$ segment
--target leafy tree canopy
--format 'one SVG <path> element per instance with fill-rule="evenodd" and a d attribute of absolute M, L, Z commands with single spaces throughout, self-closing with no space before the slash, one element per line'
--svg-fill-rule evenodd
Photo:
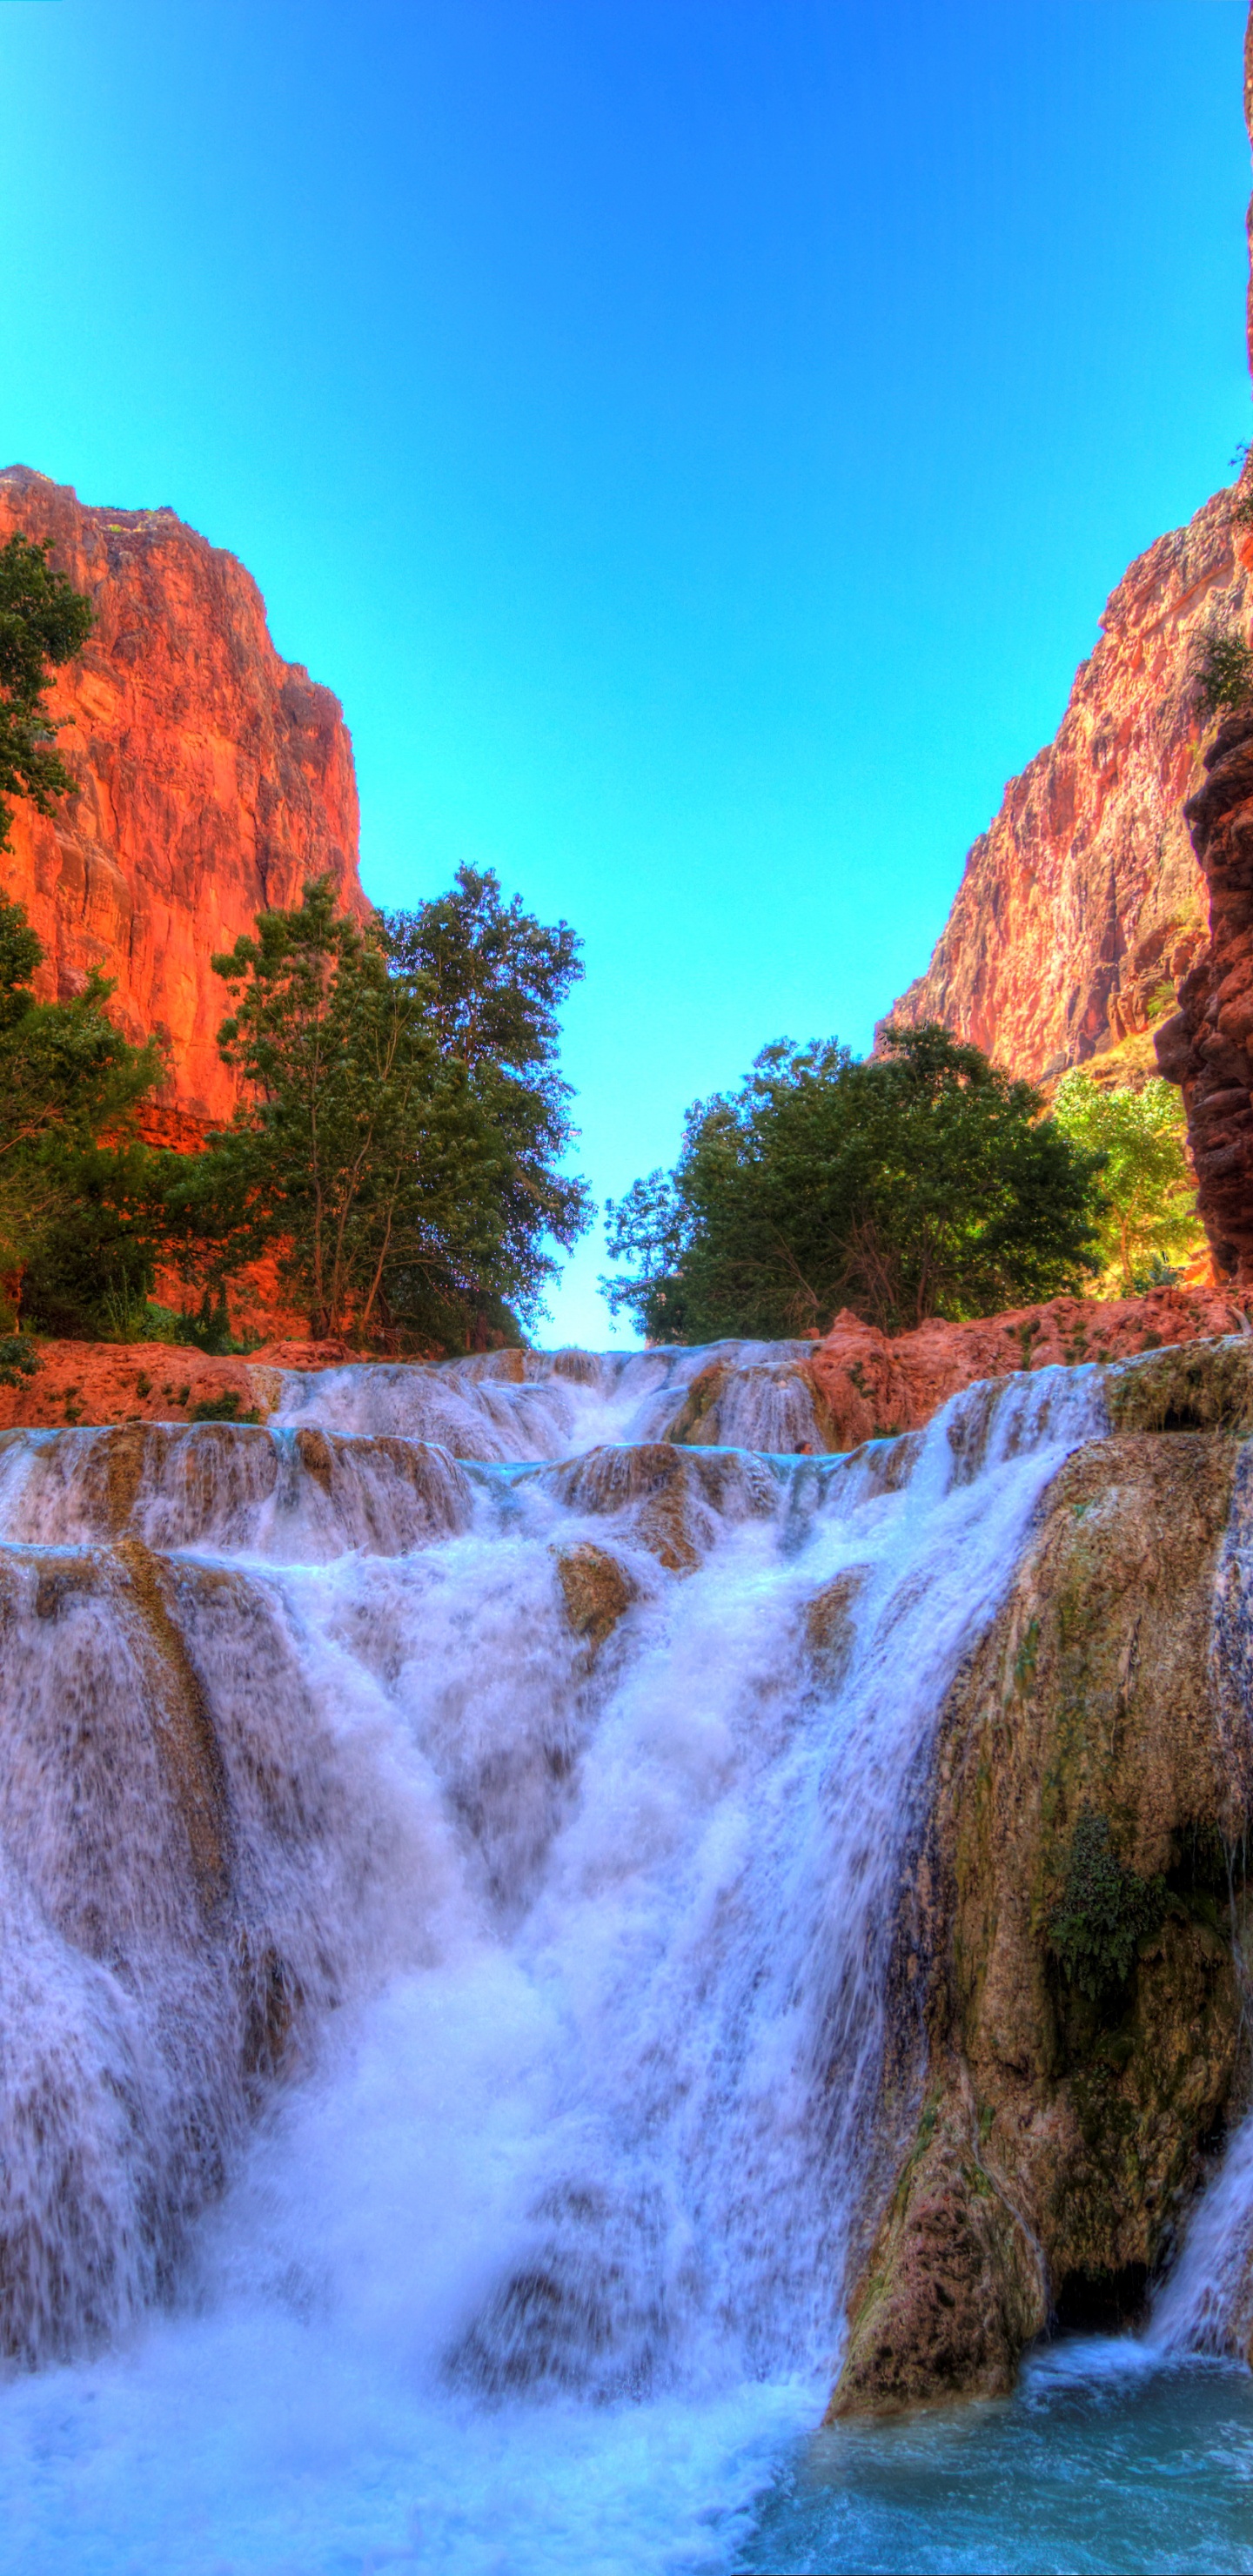
<path fill-rule="evenodd" d="M 510 1303 L 530 1315 L 557 1267 L 547 1245 L 570 1248 L 592 1220 L 586 1183 L 558 1168 L 577 1137 L 569 1115 L 571 1089 L 558 1070 L 559 1009 L 583 973 L 577 936 L 565 921 L 545 926 L 515 896 L 506 903 L 494 872 L 461 868 L 450 891 L 412 912 L 385 916 L 384 933 L 394 976 L 413 979 L 445 1065 L 462 1068 L 477 1121 L 492 1145 L 492 1176 L 485 1210 L 489 1247 L 478 1267 L 474 1327 L 479 1330 L 491 1304 Z M 391 1292 L 393 1304 L 417 1326 L 436 1327 L 418 1275 L 406 1284 L 396 1275 Z"/>
<path fill-rule="evenodd" d="M 1179 1088 L 1155 1076 L 1139 1090 L 1105 1090 L 1081 1067 L 1063 1076 L 1052 1107 L 1056 1123 L 1074 1143 L 1101 1156 L 1102 1210 L 1098 1219 L 1097 1246 L 1104 1278 L 1129 1294 L 1141 1291 L 1162 1276 L 1171 1277 L 1171 1256 L 1189 1257 L 1205 1241 L 1196 1206 L 1195 1182 L 1186 1159 L 1186 1122 Z"/>
<path fill-rule="evenodd" d="M 0 547 L 0 849 L 8 843 L 12 817 L 11 797 L 25 797 L 44 813 L 52 812 L 55 798 L 73 789 L 75 781 L 58 755 L 45 693 L 51 670 L 78 654 L 94 621 L 91 603 L 48 565 L 49 546 L 33 542 L 18 533 Z"/>
<path fill-rule="evenodd" d="M 214 961 L 235 1002 L 219 1036 L 224 1058 L 243 1075 L 247 1097 L 234 1123 L 188 1171 L 179 1202 L 189 1244 L 199 1235 L 219 1278 L 275 1241 L 318 1334 L 391 1330 L 462 1348 L 494 1329 L 517 1335 L 512 1309 L 530 1310 L 554 1267 L 544 1238 L 571 1241 L 587 1220 L 584 1188 L 551 1169 L 571 1135 L 555 1067 L 553 1006 L 576 970 L 571 933 L 550 933 L 500 897 L 497 881 L 464 871 L 451 895 L 417 913 L 364 927 L 338 913 L 328 879 L 307 884 L 300 907 L 259 916 L 255 936 Z"/>
<path fill-rule="evenodd" d="M 860 1063 L 835 1041 L 768 1046 L 736 1093 L 697 1104 L 688 1113 L 681 1156 L 673 1172 L 655 1171 L 607 1211 L 611 1255 L 633 1266 L 603 1284 L 614 1312 L 626 1308 L 651 1339 L 693 1342 L 729 1335 L 767 1338 L 827 1327 L 844 1304 L 894 1333 L 933 1315 L 961 1318 L 1060 1293 L 1095 1268 L 1093 1205 L 1099 1156 L 1064 1135 L 1031 1086 L 1002 1074 L 977 1050 L 934 1026 L 886 1031 L 884 1053 Z"/>
<path fill-rule="evenodd" d="M 63 1003 L 37 1003 L 30 985 L 44 952 L 20 905 L 0 900 L 0 1265 L 27 1316 L 51 1329 L 96 1329 L 102 1296 L 112 1287 L 150 1282 L 161 1228 L 162 1157 L 152 1157 L 134 1136 L 134 1111 L 164 1070 L 156 1045 L 133 1046 L 106 1014 L 111 985 L 93 973 L 81 994 Z"/>

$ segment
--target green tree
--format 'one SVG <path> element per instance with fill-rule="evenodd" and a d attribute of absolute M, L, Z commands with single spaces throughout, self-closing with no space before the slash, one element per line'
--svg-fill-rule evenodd
<path fill-rule="evenodd" d="M 307 885 L 299 908 L 259 916 L 255 935 L 213 963 L 231 990 L 235 1006 L 220 1033 L 222 1053 L 247 1086 L 244 1107 L 187 1176 L 177 1196 L 189 1243 L 200 1238 L 203 1266 L 220 1278 L 268 1244 L 279 1243 L 285 1274 L 303 1296 L 315 1334 L 397 1329 L 456 1347 L 493 1328 L 517 1333 L 510 1306 L 531 1304 L 553 1266 L 538 1238 L 580 1219 L 579 1184 L 549 1184 L 534 1118 L 526 1125 L 519 1083 L 499 1060 L 500 1030 L 517 1019 L 496 940 L 475 996 L 472 919 L 463 939 L 453 910 L 424 930 L 424 915 L 401 916 L 388 937 L 380 921 L 363 927 L 338 913 L 326 879 Z M 550 1136 L 565 1134 L 559 1099 L 540 1072 L 535 1108 L 547 1098 Z"/>
<path fill-rule="evenodd" d="M 843 1304 L 894 1332 L 936 1315 L 957 1319 L 1076 1287 L 1094 1266 L 1092 1204 L 1098 1158 L 1063 1135 L 1030 1085 L 1008 1079 L 979 1052 L 932 1026 L 886 1032 L 885 1052 L 860 1064 L 834 1041 L 767 1047 L 737 1093 L 698 1104 L 689 1112 L 680 1161 L 672 1173 L 655 1172 L 607 1210 L 610 1253 L 634 1267 L 603 1284 L 614 1311 L 626 1307 L 651 1338 L 694 1342 L 726 1335 L 771 1337 L 827 1327 Z"/>
<path fill-rule="evenodd" d="M 44 953 L 20 905 L 0 900 L 0 1268 L 8 1283 L 8 1302 L 49 1329 L 97 1329 L 103 1297 L 110 1288 L 150 1285 L 159 1240 L 163 1158 L 150 1156 L 135 1135 L 135 1111 L 164 1069 L 157 1048 L 132 1045 L 107 1016 L 108 983 L 93 973 L 81 995 L 62 1003 L 37 1003 L 30 985 Z"/>
<path fill-rule="evenodd" d="M 567 923 L 543 924 L 515 896 L 506 903 L 496 874 L 462 866 L 449 893 L 428 901 L 415 912 L 388 914 L 383 924 L 392 971 L 418 989 L 444 1064 L 462 1071 L 473 1109 L 491 1149 L 480 1229 L 485 1248 L 480 1265 L 464 1263 L 456 1299 L 456 1337 L 478 1338 L 507 1304 L 532 1314 L 558 1267 L 550 1247 L 570 1248 L 591 1222 L 590 1196 L 584 1181 L 558 1168 L 577 1136 L 569 1115 L 570 1087 L 559 1072 L 560 1008 L 583 973 L 577 936 Z M 418 1272 L 409 1281 L 393 1270 L 391 1304 L 415 1326 L 433 1330 L 440 1324 L 428 1281 Z M 447 1289 L 438 1304 L 447 1312 Z"/>
<path fill-rule="evenodd" d="M 48 566 L 49 547 L 15 533 L 0 549 L 0 849 L 8 844 L 12 818 L 11 797 L 24 797 L 45 814 L 53 810 L 56 798 L 72 790 L 76 783 L 55 749 L 55 731 L 45 695 L 51 669 L 72 659 L 82 648 L 94 619 L 90 602 Z"/>
<path fill-rule="evenodd" d="M 1146 1081 L 1141 1091 L 1105 1090 L 1081 1067 L 1064 1075 L 1052 1106 L 1056 1124 L 1075 1144 L 1103 1158 L 1100 1179 L 1102 1206 L 1098 1219 L 1098 1250 L 1104 1279 L 1131 1294 L 1151 1283 L 1153 1271 L 1168 1271 L 1172 1255 L 1190 1256 L 1205 1240 L 1196 1207 L 1195 1183 L 1186 1159 L 1186 1122 L 1179 1089 L 1156 1076 Z"/>

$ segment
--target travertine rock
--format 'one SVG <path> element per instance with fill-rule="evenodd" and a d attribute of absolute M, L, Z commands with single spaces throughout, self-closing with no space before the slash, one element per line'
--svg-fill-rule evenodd
<path fill-rule="evenodd" d="M 343 904 L 366 912 L 357 874 L 358 810 L 350 739 L 336 698 L 273 650 L 258 587 L 234 556 L 212 546 L 168 509 L 137 511 L 85 507 L 73 492 L 22 466 L 0 473 L 0 543 L 15 531 L 52 543 L 54 565 L 93 600 L 97 622 L 81 660 L 59 674 L 51 695 L 54 716 L 71 719 L 57 743 L 81 790 L 47 819 L 18 803 L 9 850 L 0 856 L 0 887 L 23 902 L 48 954 L 39 987 L 47 998 L 73 994 L 93 966 L 116 980 L 113 1014 L 134 1039 L 158 1033 L 168 1041 L 172 1080 L 149 1122 L 154 1141 L 191 1147 L 208 1121 L 230 1115 L 237 1089 L 215 1046 L 227 999 L 209 959 L 251 928 L 260 908 L 297 902 L 305 879 L 329 872 Z"/>
<path fill-rule="evenodd" d="M 921 1428 L 950 1396 L 967 1385 L 1029 1367 L 1113 1360 L 1146 1350 L 1249 1331 L 1243 1304 L 1222 1290 L 1177 1288 L 1154 1290 L 1143 1297 L 1104 1301 L 1066 1297 L 960 1325 L 933 1321 L 893 1340 L 845 1309 L 827 1336 L 815 1343 L 809 1363 L 830 1448 L 842 1451 L 870 1438 Z"/>
<path fill-rule="evenodd" d="M 1241 1445 L 1253 1412 L 1253 1348 L 1244 1343 L 1155 1356 L 1110 1381 L 1114 1436 L 1079 1450 L 1062 1469 L 999 1619 L 953 1690 L 937 1750 L 929 1840 L 906 1894 L 903 1945 L 924 1985 L 928 2056 L 923 2105 L 850 2307 L 850 2339 L 832 2412 L 874 2411 L 1009 2388 L 1022 2347 L 1054 2313 L 1112 2323 L 1170 2247 L 1217 2132 L 1245 2106 L 1239 1954 L 1248 1929 L 1248 1889 L 1226 1857 L 1246 1826 L 1253 1779 L 1240 1679 L 1243 1638 L 1225 1639 L 1221 1563 Z M 1129 1974 L 1094 1998 L 1067 1980 L 1049 1942 L 1077 1826 L 1087 1813 L 1105 1821 L 1120 1865 L 1162 1888 L 1156 1929 L 1140 1935 Z M 917 1989 L 902 2009 L 916 2023 Z"/>

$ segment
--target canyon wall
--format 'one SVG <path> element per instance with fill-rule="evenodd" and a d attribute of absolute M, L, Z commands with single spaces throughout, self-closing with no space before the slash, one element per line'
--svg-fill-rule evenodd
<path fill-rule="evenodd" d="M 1178 992 L 1181 1008 L 1156 1033 L 1156 1048 L 1162 1073 L 1182 1085 L 1201 1211 L 1217 1263 L 1241 1285 L 1253 1281 L 1253 709 L 1228 716 L 1206 754 L 1204 782 L 1185 808 L 1209 895 L 1211 936 Z"/>
<path fill-rule="evenodd" d="M 1145 1029 L 1166 1007 L 1206 941 L 1206 890 L 1181 809 L 1201 775 L 1193 664 L 1199 640 L 1211 626 L 1245 628 L 1250 607 L 1250 540 L 1232 521 L 1232 492 L 1215 494 L 1185 527 L 1159 538 L 1128 570 L 1106 604 L 1099 643 L 1078 671 L 1059 734 L 1008 787 L 999 813 L 968 854 L 961 886 L 927 969 L 888 1015 L 913 1026 L 934 1018 L 1021 1076 L 1046 1080 Z"/>
<path fill-rule="evenodd" d="M 0 473 L 0 543 L 16 531 L 51 544 L 53 565 L 92 599 L 96 622 L 82 657 L 59 674 L 50 695 L 60 750 L 79 787 L 48 819 L 18 802 L 8 850 L 0 854 L 0 887 L 23 902 L 47 952 L 38 987 L 44 998 L 68 997 L 95 966 L 116 981 L 112 1010 L 130 1037 L 160 1034 L 168 1046 L 171 1078 L 149 1123 L 157 1140 L 188 1144 L 233 1108 L 237 1089 L 215 1046 L 227 998 L 209 963 L 267 907 L 297 903 L 305 879 L 329 872 L 342 903 L 365 914 L 357 870 L 358 809 L 350 738 L 336 697 L 273 649 L 260 590 L 241 564 L 164 509 L 142 511 L 86 507 L 68 488 L 19 465 Z"/>
<path fill-rule="evenodd" d="M 1201 1212 L 1216 1262 L 1241 1285 L 1253 1280 L 1253 708 L 1228 714 L 1205 753 L 1202 778 L 1184 810 L 1207 899 L 1209 937 L 1178 989 L 1179 1010 L 1155 1034 L 1159 1069 L 1182 1087 Z M 1245 122 L 1253 140 L 1253 8 L 1245 32 Z M 1248 339 L 1253 365 L 1253 200 L 1248 211 L 1251 255 Z M 1247 620 L 1241 617 L 1235 631 L 1247 637 Z"/>
<path fill-rule="evenodd" d="M 1248 635 L 1253 532 L 1233 517 L 1234 488 L 1208 500 L 1185 527 L 1160 538 L 1131 565 L 1106 604 L 1097 648 L 1078 670 L 1059 734 L 1007 788 L 998 816 L 970 849 L 952 910 L 927 968 L 887 1015 L 910 1025 L 936 1019 L 1019 1075 L 1048 1081 L 1069 1067 L 1121 1047 L 1120 1078 L 1154 1069 L 1148 1029 L 1163 1020 L 1206 950 L 1210 915 L 1208 844 L 1216 804 L 1228 790 L 1204 789 L 1197 846 L 1191 846 L 1184 806 L 1204 784 L 1194 673 L 1198 647 L 1209 631 Z M 1191 1042 L 1223 976 L 1231 976 L 1236 919 L 1229 887 L 1223 895 L 1222 966 L 1185 1004 Z M 1253 138 L 1253 9 L 1244 38 L 1244 119 Z M 1235 1260 L 1228 1177 L 1224 1205 L 1207 1212 L 1215 1248 L 1227 1240 Z M 1196 1140 L 1197 1159 L 1223 1152 L 1228 1176 L 1237 1168 L 1233 1134 Z M 1167 1037 L 1163 1069 L 1180 1079 L 1190 1059 L 1178 1026 Z M 1253 205 L 1251 201 L 1248 335 L 1253 359 Z M 1200 1059 L 1193 1043 L 1190 1080 L 1199 1077 Z"/>

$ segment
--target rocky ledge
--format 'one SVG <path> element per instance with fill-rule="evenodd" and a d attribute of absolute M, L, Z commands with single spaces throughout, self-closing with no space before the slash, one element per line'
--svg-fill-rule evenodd
<path fill-rule="evenodd" d="M 1056 1478 L 1000 1616 L 951 1694 L 938 1743 L 926 1844 L 902 1897 L 883 2123 L 900 2141 L 896 2172 L 866 2222 L 873 2235 L 851 2298 L 849 2342 L 830 2412 L 842 2415 L 1007 2391 L 1025 2344 L 1059 2322 L 1111 2325 L 1131 2314 L 1174 2250 L 1191 2199 L 1249 2098 L 1250 2070 L 1239 1966 L 1251 1912 L 1242 1859 L 1253 1790 L 1248 1678 L 1248 1532 L 1253 1503 L 1253 1341 L 1161 1351 L 1108 1373 L 1113 1435 L 1079 1449 Z M 1216 2340 L 1253 2363 L 1253 2280 Z"/>

